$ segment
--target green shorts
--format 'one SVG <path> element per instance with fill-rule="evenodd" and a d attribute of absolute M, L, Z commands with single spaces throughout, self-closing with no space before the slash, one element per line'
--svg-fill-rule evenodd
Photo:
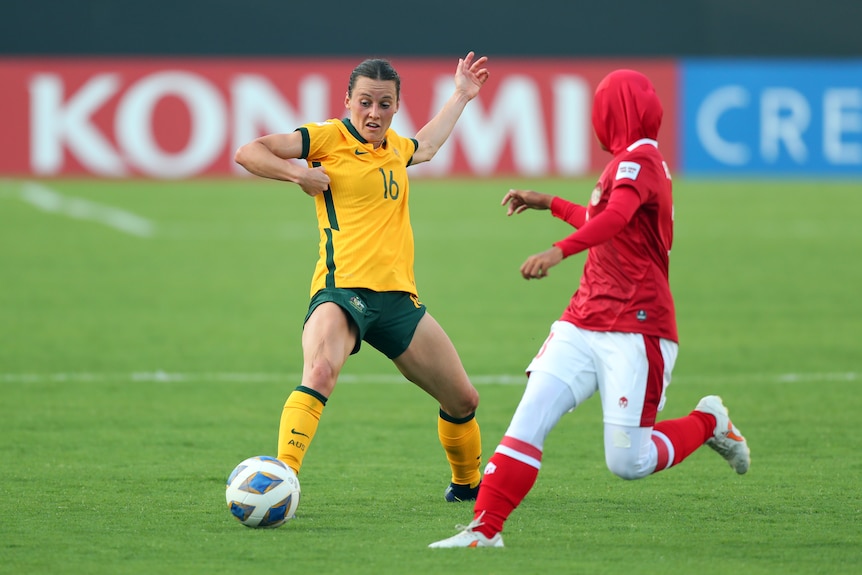
<path fill-rule="evenodd" d="M 426 311 L 426 307 L 414 295 L 404 292 L 378 292 L 362 288 L 326 288 L 315 293 L 310 302 L 305 322 L 317 306 L 325 302 L 333 302 L 340 306 L 358 328 L 359 336 L 351 354 L 357 353 L 363 340 L 368 343 L 391 359 L 398 357 L 406 350 L 411 342 L 417 326 Z"/>

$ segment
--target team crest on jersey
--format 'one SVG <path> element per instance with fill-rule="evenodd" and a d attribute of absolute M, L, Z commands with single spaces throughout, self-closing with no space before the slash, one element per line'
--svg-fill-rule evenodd
<path fill-rule="evenodd" d="M 351 305 L 358 311 L 364 314 L 366 309 L 365 303 L 357 296 L 354 296 L 349 299 Z"/>
<path fill-rule="evenodd" d="M 626 179 L 636 180 L 642 165 L 635 162 L 624 161 L 619 164 L 615 179 L 615 180 Z"/>
<path fill-rule="evenodd" d="M 598 205 L 602 195 L 602 190 L 600 184 L 597 184 L 592 192 L 590 201 L 591 205 Z"/>

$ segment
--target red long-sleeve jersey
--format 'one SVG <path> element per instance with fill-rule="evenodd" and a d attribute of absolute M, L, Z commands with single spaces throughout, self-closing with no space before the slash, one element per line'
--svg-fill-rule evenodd
<path fill-rule="evenodd" d="M 566 256 L 588 249 L 588 253 L 579 285 L 561 319 L 586 329 L 640 333 L 678 341 L 674 304 L 669 282 L 669 256 L 673 239 L 673 208 L 671 175 L 656 142 L 662 114 L 661 105 L 648 79 L 636 72 L 624 70 L 610 75 L 597 88 L 593 111 L 593 125 L 600 142 L 614 156 L 602 172 L 587 208 L 555 197 L 551 207 L 553 214 L 580 229 L 556 244 Z M 627 89 L 620 89 L 622 78 Z"/>

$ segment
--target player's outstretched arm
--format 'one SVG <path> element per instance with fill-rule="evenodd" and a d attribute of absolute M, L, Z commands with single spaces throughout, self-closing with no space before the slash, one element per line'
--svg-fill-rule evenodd
<path fill-rule="evenodd" d="M 488 60 L 485 56 L 475 59 L 475 53 L 471 51 L 463 58 L 459 60 L 456 70 L 454 91 L 441 110 L 424 126 L 417 133 L 415 137 L 419 145 L 412 159 L 412 164 L 422 163 L 430 160 L 447 140 L 468 102 L 475 98 L 489 77 L 489 71 L 484 66 Z"/>
<path fill-rule="evenodd" d="M 529 190 L 520 190 L 510 189 L 503 198 L 501 202 L 501 206 L 507 206 L 507 216 L 520 213 L 528 209 L 546 210 L 550 209 L 553 196 Z"/>

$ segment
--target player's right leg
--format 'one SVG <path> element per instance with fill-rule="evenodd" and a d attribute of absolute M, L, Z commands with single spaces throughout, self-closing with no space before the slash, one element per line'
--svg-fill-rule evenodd
<path fill-rule="evenodd" d="M 475 503 L 473 519 L 468 525 L 457 527 L 461 530 L 456 535 L 428 545 L 433 548 L 472 547 L 503 547 L 502 534 L 504 523 L 533 487 L 541 467 L 542 450 L 545 439 L 555 425 L 575 405 L 571 388 L 552 374 L 533 371 L 530 376 L 524 394 L 506 431 L 485 468 L 482 485 Z"/>
<path fill-rule="evenodd" d="M 358 330 L 356 325 L 339 305 L 329 300 L 314 307 L 306 320 L 302 336 L 303 358 L 303 370 L 301 384 L 286 399 L 280 421 L 278 439 L 278 459 L 284 462 L 298 474 L 306 452 L 316 432 L 323 408 L 336 383 L 338 375 L 346 360 L 357 346 Z"/>
<path fill-rule="evenodd" d="M 432 548 L 503 546 L 501 535 L 503 524 L 532 488 L 540 470 L 544 440 L 563 416 L 593 395 L 598 388 L 589 348 L 581 335 L 571 324 L 556 321 L 548 338 L 528 368 L 530 375 L 524 394 L 506 431 L 485 469 L 482 485 L 475 504 L 473 520 L 454 536 L 431 544 Z"/>

